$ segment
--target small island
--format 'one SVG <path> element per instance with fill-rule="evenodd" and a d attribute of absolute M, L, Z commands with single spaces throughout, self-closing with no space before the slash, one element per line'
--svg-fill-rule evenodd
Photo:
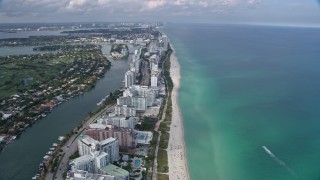
<path fill-rule="evenodd" d="M 127 59 L 129 54 L 128 46 L 125 44 L 113 44 L 111 49 L 110 53 L 113 59 Z"/>

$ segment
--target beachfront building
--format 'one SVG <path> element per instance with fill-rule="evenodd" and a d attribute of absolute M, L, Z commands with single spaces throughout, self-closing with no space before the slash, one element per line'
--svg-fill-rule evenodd
<path fill-rule="evenodd" d="M 110 125 L 95 124 L 91 124 L 84 132 L 84 134 L 89 136 L 94 139 L 98 141 L 101 141 L 107 139 L 111 137 L 118 139 L 118 141 L 120 148 L 134 148 L 136 145 L 135 141 L 134 136 L 133 130 L 130 128 L 120 128 Z"/>

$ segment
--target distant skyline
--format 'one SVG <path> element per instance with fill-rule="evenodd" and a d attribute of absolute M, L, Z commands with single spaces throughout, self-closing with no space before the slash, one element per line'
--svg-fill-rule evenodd
<path fill-rule="evenodd" d="M 155 21 L 178 22 L 199 22 L 230 23 L 261 24 L 299 26 L 320 26 L 320 0 L 312 0 L 308 1 L 304 0 L 0 0 L 0 23 L 46 22 L 97 22 L 120 21 Z"/>

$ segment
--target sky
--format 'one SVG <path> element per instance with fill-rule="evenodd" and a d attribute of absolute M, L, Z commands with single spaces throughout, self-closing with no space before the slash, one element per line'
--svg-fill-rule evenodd
<path fill-rule="evenodd" d="M 229 23 L 237 23 L 260 24 L 320 26 L 320 0 L 0 0 L 0 23 L 42 22 L 99 22 L 122 21 L 151 21 L 180 22 L 200 22 Z"/>

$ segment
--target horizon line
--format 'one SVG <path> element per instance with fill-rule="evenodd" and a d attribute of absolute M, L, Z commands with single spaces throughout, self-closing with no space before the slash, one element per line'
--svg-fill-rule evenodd
<path fill-rule="evenodd" d="M 82 24 L 99 23 L 157 23 L 170 24 L 174 23 L 181 24 L 203 24 L 222 25 L 241 25 L 258 26 L 277 27 L 283 27 L 310 28 L 320 28 L 320 24 L 289 24 L 283 23 L 285 24 L 275 23 L 270 23 L 242 22 L 236 23 L 238 22 L 184 22 L 164 21 L 157 21 L 159 22 L 153 21 L 155 22 L 149 21 L 140 21 L 136 20 L 138 21 L 82 21 L 84 22 L 77 21 L 71 22 L 73 21 L 67 22 L 4 22 L 6 23 L 0 22 L 0 25 L 11 24 L 17 25 L 22 24 L 70 24 L 74 23 L 75 24 L 79 24 L 84 23 Z"/>

